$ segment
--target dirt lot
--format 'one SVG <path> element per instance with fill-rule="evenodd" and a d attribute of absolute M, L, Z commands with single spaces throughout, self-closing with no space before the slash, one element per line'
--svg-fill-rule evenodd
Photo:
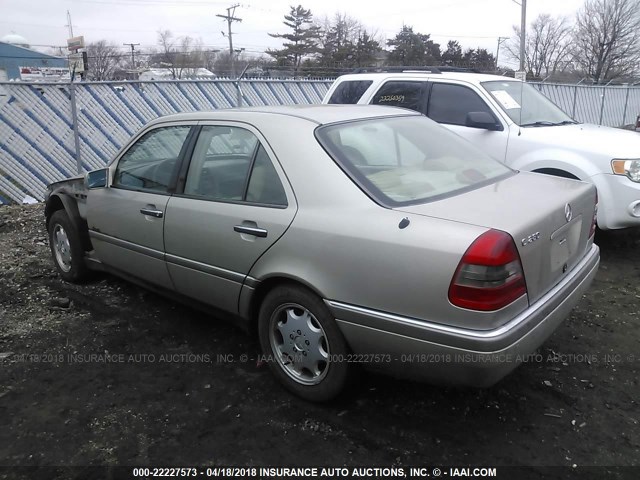
<path fill-rule="evenodd" d="M 640 419 L 638 374 L 640 363 L 640 231 L 597 234 L 603 262 L 592 288 L 566 322 L 540 350 L 541 360 L 528 363 L 490 390 L 448 389 L 368 374 L 350 396 L 330 405 L 313 405 L 293 397 L 277 385 L 265 366 L 256 363 L 257 345 L 235 327 L 106 275 L 83 287 L 67 284 L 58 279 L 50 258 L 40 205 L 0 207 L 0 436 L 0 465 L 386 465 L 421 465 L 640 466 Z"/>

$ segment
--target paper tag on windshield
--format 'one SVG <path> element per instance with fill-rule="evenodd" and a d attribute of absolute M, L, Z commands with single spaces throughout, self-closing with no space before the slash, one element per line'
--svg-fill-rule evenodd
<path fill-rule="evenodd" d="M 498 100 L 503 107 L 508 110 L 511 109 L 518 109 L 522 107 L 518 104 L 515 100 L 507 91 L 501 90 L 491 92 L 493 96 Z"/>

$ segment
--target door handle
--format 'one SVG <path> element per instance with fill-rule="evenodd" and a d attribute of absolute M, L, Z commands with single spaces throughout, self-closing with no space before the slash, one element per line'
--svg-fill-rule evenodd
<path fill-rule="evenodd" d="M 234 226 L 234 231 L 238 233 L 247 234 L 262 238 L 267 237 L 268 230 L 256 227 L 252 227 L 241 225 Z"/>
<path fill-rule="evenodd" d="M 140 209 L 140 213 L 147 216 L 150 216 L 158 218 L 162 218 L 163 216 L 163 211 L 159 210 L 153 205 L 148 205 L 145 207 Z"/>

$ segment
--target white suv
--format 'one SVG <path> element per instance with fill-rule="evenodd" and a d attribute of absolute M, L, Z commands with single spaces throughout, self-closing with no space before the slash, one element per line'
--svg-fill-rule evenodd
<path fill-rule="evenodd" d="M 526 170 L 589 181 L 596 185 L 599 197 L 598 226 L 602 229 L 615 229 L 640 225 L 640 136 L 632 131 L 579 123 L 571 118 L 529 84 L 506 77 L 466 72 L 449 72 L 432 69 L 428 71 L 404 71 L 396 73 L 362 73 L 345 75 L 338 78 L 323 99 L 324 104 L 373 104 L 405 107 L 422 113 L 475 144 L 489 154 L 516 170 Z M 545 192 L 532 192 L 534 196 Z"/>

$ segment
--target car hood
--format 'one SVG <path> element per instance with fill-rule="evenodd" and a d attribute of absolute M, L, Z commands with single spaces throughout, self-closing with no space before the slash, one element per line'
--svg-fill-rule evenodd
<path fill-rule="evenodd" d="M 520 127 L 521 134 L 525 139 L 534 142 L 539 145 L 543 144 L 548 147 L 556 147 L 584 153 L 589 155 L 598 154 L 605 156 L 608 162 L 614 158 L 640 158 L 640 135 L 633 131 L 589 124 L 532 127 Z"/>

